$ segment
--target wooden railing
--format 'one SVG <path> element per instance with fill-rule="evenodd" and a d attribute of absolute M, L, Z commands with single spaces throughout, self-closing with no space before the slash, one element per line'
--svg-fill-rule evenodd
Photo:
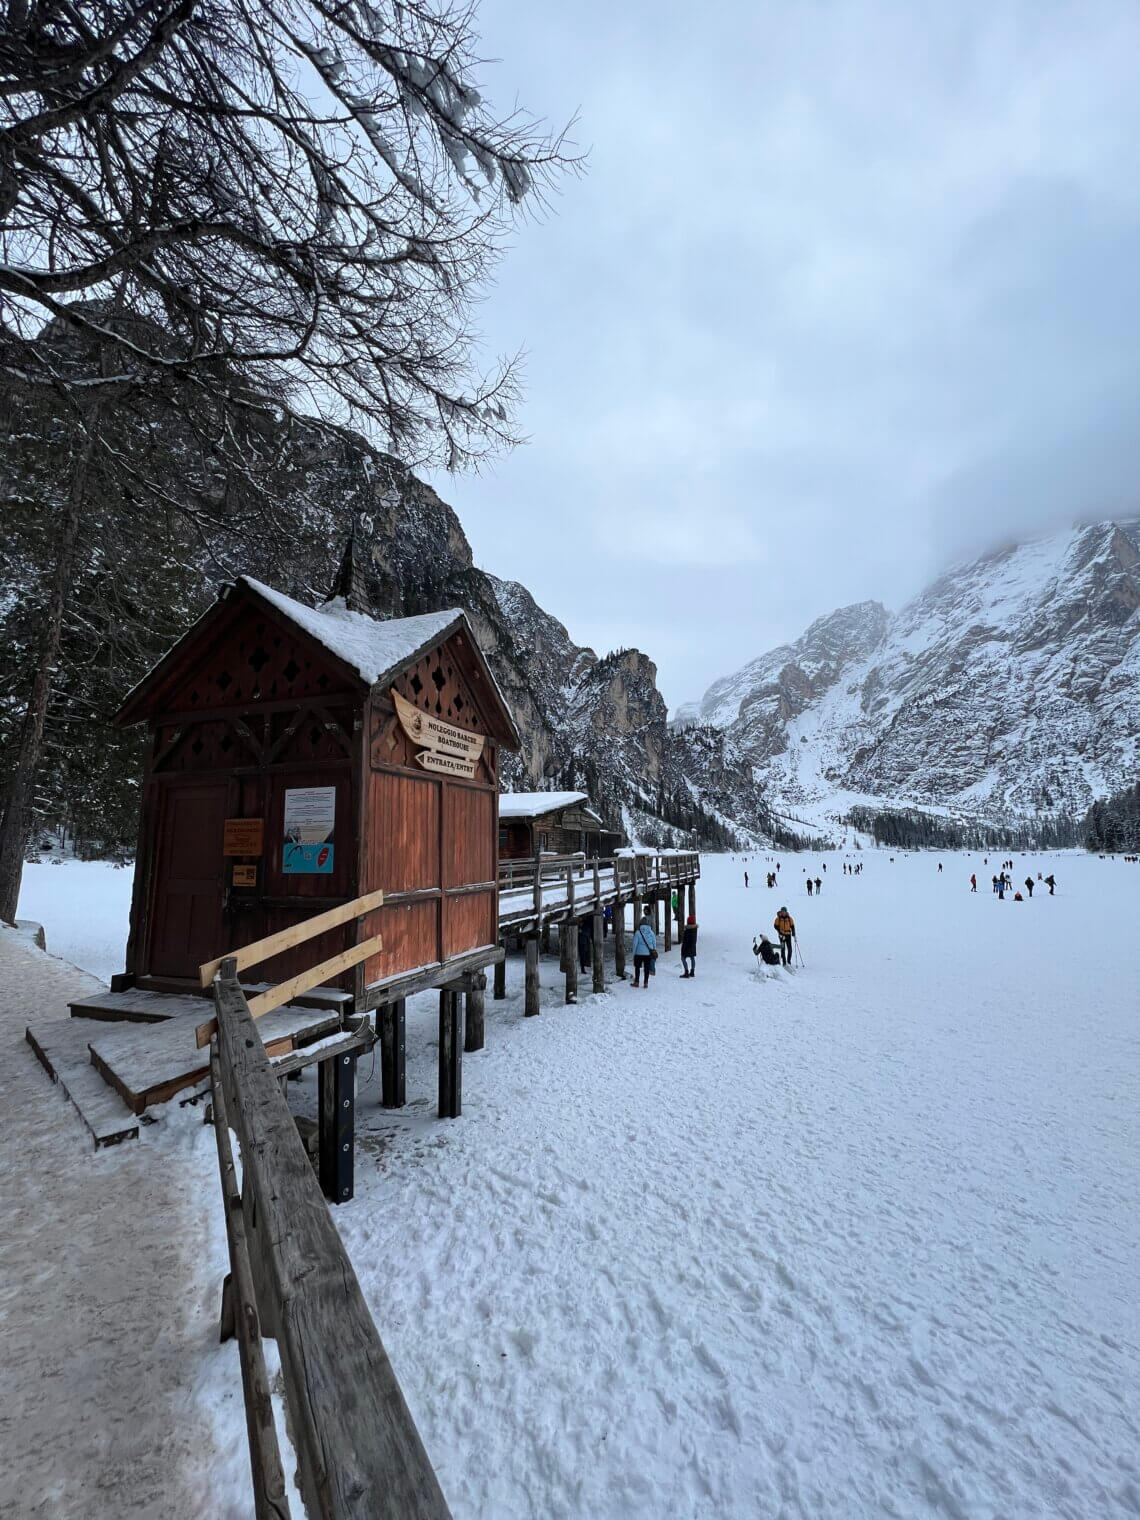
<path fill-rule="evenodd" d="M 278 1340 L 290 1434 L 295 1451 L 300 1492 L 310 1520 L 449 1520 L 448 1507 L 377 1331 L 237 979 L 238 961 L 230 956 L 218 967 L 213 984 L 217 1029 L 211 1040 L 212 1101 L 232 1273 L 223 1303 L 223 1335 L 236 1334 L 239 1348 L 257 1520 L 288 1520 L 289 1510 L 261 1340 L 267 1334 Z M 241 1157 L 240 1191 L 230 1141 L 231 1129 L 238 1138 Z"/>
<path fill-rule="evenodd" d="M 199 966 L 199 982 L 203 989 L 209 987 L 226 960 L 232 959 L 236 971 L 258 965 L 315 937 L 366 915 L 384 904 L 384 891 L 376 890 L 328 910 Z M 375 935 L 257 995 L 248 1004 L 251 1015 L 256 1018 L 285 1004 L 382 950 L 382 937 Z M 204 1047 L 216 1030 L 215 1020 L 211 1019 L 196 1027 L 196 1044 L 200 1048 Z"/>
<path fill-rule="evenodd" d="M 612 896 L 619 892 L 643 896 L 662 895 L 672 886 L 695 881 L 700 876 L 699 854 L 695 852 L 620 855 L 605 859 L 588 861 L 583 851 L 561 856 L 541 852 L 530 858 L 506 860 L 499 865 L 499 893 L 518 892 L 526 888 L 532 889 L 534 912 L 540 912 L 544 900 L 556 895 L 558 901 L 591 901 L 599 895 Z M 544 889 L 547 882 L 556 888 L 555 894 L 547 894 Z M 610 879 L 604 889 L 600 882 L 604 873 Z"/>

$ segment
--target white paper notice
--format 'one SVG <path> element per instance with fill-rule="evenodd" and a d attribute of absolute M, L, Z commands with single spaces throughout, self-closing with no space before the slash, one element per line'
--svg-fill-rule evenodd
<path fill-rule="evenodd" d="M 287 841 L 309 844 L 324 843 L 332 838 L 335 822 L 335 787 L 293 788 L 285 790 L 284 811 L 284 834 Z"/>

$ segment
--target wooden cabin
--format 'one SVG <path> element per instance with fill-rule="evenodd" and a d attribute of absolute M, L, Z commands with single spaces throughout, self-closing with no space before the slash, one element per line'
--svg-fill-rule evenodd
<path fill-rule="evenodd" d="M 247 577 L 239 578 L 129 695 L 117 718 L 121 724 L 147 723 L 150 730 L 126 972 L 139 985 L 175 989 L 195 984 L 199 964 L 378 888 L 385 892 L 384 907 L 266 963 L 258 974 L 275 983 L 380 933 L 384 948 L 342 980 L 363 1009 L 384 999 L 378 990 L 403 974 L 438 966 L 443 977 L 489 964 L 498 941 L 498 749 L 519 747 L 516 726 L 462 611 L 452 610 L 384 622 L 350 610 L 340 598 L 314 610 Z"/>
<path fill-rule="evenodd" d="M 537 852 L 561 855 L 583 852 L 591 859 L 609 855 L 624 843 L 621 834 L 605 829 L 601 818 L 591 805 L 585 792 L 565 791 L 560 792 L 504 793 L 499 800 L 499 854 L 502 859 L 531 858 Z"/>

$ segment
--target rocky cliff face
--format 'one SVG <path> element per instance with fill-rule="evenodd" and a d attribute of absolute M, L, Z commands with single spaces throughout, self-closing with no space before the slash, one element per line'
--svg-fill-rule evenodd
<path fill-rule="evenodd" d="M 504 781 L 519 788 L 580 788 L 587 790 L 609 822 L 648 842 L 726 844 L 736 835 L 765 833 L 771 822 L 748 763 L 714 730 L 699 739 L 671 731 L 652 661 L 635 649 L 601 656 L 574 643 L 564 625 L 541 609 L 524 586 L 477 570 L 457 516 L 438 494 L 393 460 L 382 456 L 355 463 L 352 508 L 357 526 L 354 572 L 356 606 L 382 616 L 407 615 L 455 605 L 464 607 L 512 709 L 522 737 L 521 755 L 504 760 Z M 691 782 L 692 773 L 715 774 L 718 795 L 732 806 L 706 808 L 701 787 Z"/>
<path fill-rule="evenodd" d="M 943 808 L 964 816 L 1002 821 L 1057 811 L 1080 814 L 1092 799 L 1122 786 L 1136 772 L 1140 715 L 1140 521 L 1086 525 L 1029 544 L 1012 546 L 952 570 L 891 618 L 876 603 L 863 603 L 820 620 L 797 643 L 772 652 L 711 687 L 695 710 L 744 752 L 777 804 L 835 813 L 855 798 Z"/>

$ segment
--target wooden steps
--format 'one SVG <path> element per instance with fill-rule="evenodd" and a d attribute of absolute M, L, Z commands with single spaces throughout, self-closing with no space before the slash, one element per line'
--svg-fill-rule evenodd
<path fill-rule="evenodd" d="M 123 1022 L 98 1032 L 88 1024 L 86 1034 L 93 1068 L 116 1090 L 133 1114 L 140 1114 L 151 1104 L 160 1103 L 209 1077 L 209 1047 L 197 1048 L 194 1031 L 211 1010 L 212 1003 L 199 998 L 177 1000 L 191 1003 L 194 1011 L 166 1020 L 162 1026 Z M 257 1029 L 270 1056 L 292 1051 L 296 1046 L 341 1029 L 340 1011 L 309 1009 L 288 1005 L 257 1020 Z"/>
<path fill-rule="evenodd" d="M 69 1019 L 57 1019 L 26 1027 L 26 1039 L 44 1068 L 73 1104 L 93 1137 L 95 1147 L 100 1148 L 138 1137 L 139 1121 L 117 1093 L 110 1088 L 92 1065 L 88 1045 L 90 1027 Z"/>

